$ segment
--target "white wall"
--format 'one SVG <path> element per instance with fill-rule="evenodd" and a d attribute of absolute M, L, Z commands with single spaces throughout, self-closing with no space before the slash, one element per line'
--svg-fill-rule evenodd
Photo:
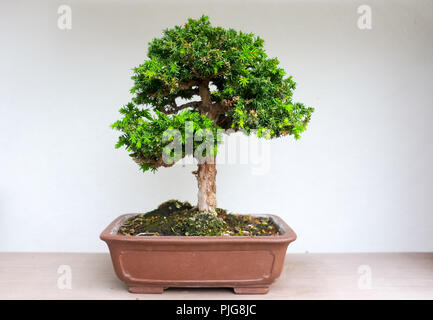
<path fill-rule="evenodd" d="M 1 1 L 0 11 L 0 251 L 107 251 L 105 244 L 99 240 L 99 233 L 115 217 L 126 212 L 146 212 L 171 197 L 195 202 L 196 183 L 191 173 L 192 167 L 162 169 L 156 174 L 142 174 L 124 151 L 114 150 L 117 135 L 108 125 L 117 119 L 119 107 L 130 100 L 131 69 L 145 58 L 148 41 L 161 34 L 161 30 L 205 13 L 209 15 L 213 24 L 256 33 L 263 37 L 269 54 L 278 57 L 283 66 L 298 84 L 296 99 L 316 108 L 309 128 L 300 141 L 284 138 L 271 142 L 271 171 L 265 175 L 253 175 L 249 165 L 221 165 L 218 169 L 218 206 L 237 212 L 275 213 L 283 217 L 299 235 L 290 252 L 433 251 L 433 128 L 431 124 L 433 113 L 433 3 L 429 1 L 367 1 L 373 10 L 373 30 L 357 29 L 357 7 L 365 2 L 293 1 L 174 1 L 164 4 L 160 1 L 43 1 Z M 72 30 L 62 31 L 57 28 L 57 7 L 65 3 L 72 7 Z"/>

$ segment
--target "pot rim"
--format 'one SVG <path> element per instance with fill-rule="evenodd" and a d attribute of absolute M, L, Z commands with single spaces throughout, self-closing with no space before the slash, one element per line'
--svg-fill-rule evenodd
<path fill-rule="evenodd" d="M 108 243 L 112 241 L 133 242 L 137 243 L 144 242 L 177 242 L 175 243 L 184 242 L 205 243 L 221 241 L 228 242 L 236 242 L 240 243 L 247 242 L 256 242 L 289 243 L 295 241 L 297 237 L 296 233 L 278 216 L 270 214 L 252 214 L 253 217 L 264 217 L 271 218 L 275 224 L 279 227 L 281 234 L 279 235 L 263 236 L 230 236 L 226 235 L 218 236 L 130 236 L 117 234 L 120 227 L 124 222 L 131 217 L 140 214 L 138 213 L 132 213 L 128 214 L 124 214 L 118 217 L 106 227 L 100 236 L 100 239 Z"/>

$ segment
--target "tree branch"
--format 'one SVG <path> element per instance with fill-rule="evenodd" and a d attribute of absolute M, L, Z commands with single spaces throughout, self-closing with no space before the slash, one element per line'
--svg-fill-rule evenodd
<path fill-rule="evenodd" d="M 174 114 L 182 110 L 190 107 L 199 108 L 201 104 L 201 101 L 194 101 L 183 104 L 179 106 L 178 107 L 175 101 L 174 101 L 171 106 L 171 109 L 167 110 L 167 109 L 161 111 L 166 114 Z"/>
<path fill-rule="evenodd" d="M 199 81 L 195 79 L 193 79 L 181 84 L 180 83 L 177 89 L 180 90 L 184 90 L 191 89 L 193 85 L 194 86 L 198 86 L 199 85 Z"/>
<path fill-rule="evenodd" d="M 172 163 L 168 163 L 168 164 L 164 162 L 162 157 L 155 160 L 155 159 L 146 158 L 134 157 L 133 160 L 138 164 L 148 164 L 150 168 L 166 167 L 170 167 L 174 165 L 177 161 Z"/>
<path fill-rule="evenodd" d="M 201 78 L 200 75 L 194 67 L 191 68 L 191 69 L 194 74 L 197 78 Z"/>

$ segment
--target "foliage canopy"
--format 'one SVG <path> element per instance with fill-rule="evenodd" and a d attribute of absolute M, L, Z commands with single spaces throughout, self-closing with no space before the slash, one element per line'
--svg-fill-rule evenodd
<path fill-rule="evenodd" d="M 254 34 L 211 26 L 207 16 L 203 16 L 197 20 L 190 19 L 184 25 L 164 30 L 161 38 L 153 39 L 149 44 L 147 61 L 135 68 L 132 78 L 135 83 L 130 92 L 134 95 L 132 101 L 120 109 L 123 118 L 111 126 L 122 132 L 116 147 L 125 146 L 144 171 L 170 165 L 162 161 L 163 148 L 170 142 L 163 139 L 163 133 L 169 129 L 181 129 L 183 144 L 189 133 L 194 134 L 200 130 L 207 129 L 216 134 L 218 129 L 242 130 L 247 134 L 254 132 L 258 137 L 273 138 L 292 134 L 297 140 L 306 128 L 314 109 L 292 101 L 293 91 L 296 85 L 291 76 L 287 77 L 276 58 L 269 58 L 264 51 L 262 39 Z M 193 128 L 185 128 L 188 122 L 193 122 Z M 185 156 L 183 151 L 177 158 Z"/>

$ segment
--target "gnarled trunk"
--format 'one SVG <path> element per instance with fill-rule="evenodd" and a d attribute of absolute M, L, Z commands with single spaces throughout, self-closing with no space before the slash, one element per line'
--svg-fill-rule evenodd
<path fill-rule="evenodd" d="M 198 184 L 198 201 L 197 206 L 199 210 L 215 214 L 216 215 L 217 200 L 216 199 L 216 173 L 217 173 L 215 161 L 216 162 L 215 157 L 208 156 L 199 160 L 198 170 L 193 172 L 196 175 Z M 206 114 L 208 118 L 216 122 L 219 114 L 211 100 L 211 93 L 209 87 L 209 78 L 200 82 L 198 86 L 201 99 L 201 112 Z"/>
<path fill-rule="evenodd" d="M 215 161 L 206 161 L 208 162 L 198 163 L 198 170 L 194 172 L 196 174 L 198 185 L 198 202 L 197 206 L 200 211 L 204 211 L 217 214 L 216 213 L 217 202 L 216 197 L 216 173 L 217 173 Z"/>

